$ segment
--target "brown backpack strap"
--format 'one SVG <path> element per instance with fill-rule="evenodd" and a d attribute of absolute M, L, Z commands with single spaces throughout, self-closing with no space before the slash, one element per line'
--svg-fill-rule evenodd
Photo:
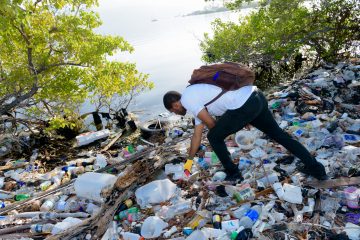
<path fill-rule="evenodd" d="M 204 105 L 207 110 L 207 106 L 214 102 L 218 99 L 224 94 L 228 91 L 223 89 L 217 96 L 210 101 Z"/>

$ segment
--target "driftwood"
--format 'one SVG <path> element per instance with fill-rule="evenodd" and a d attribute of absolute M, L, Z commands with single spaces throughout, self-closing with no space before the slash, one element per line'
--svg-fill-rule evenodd
<path fill-rule="evenodd" d="M 309 182 L 308 182 L 304 184 L 315 188 L 333 188 L 337 187 L 355 185 L 359 185 L 360 183 L 360 177 L 353 177 L 349 178 L 345 177 L 341 177 L 341 178 L 325 180 L 326 181 L 320 181 L 316 180 Z"/>
<path fill-rule="evenodd" d="M 101 152 L 104 152 L 108 150 L 122 135 L 123 133 L 123 131 L 120 131 L 109 144 L 102 149 Z"/>

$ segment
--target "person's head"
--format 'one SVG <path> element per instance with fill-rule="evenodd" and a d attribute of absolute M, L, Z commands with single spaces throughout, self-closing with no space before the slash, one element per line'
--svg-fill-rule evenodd
<path fill-rule="evenodd" d="M 179 92 L 173 91 L 168 91 L 163 97 L 163 102 L 166 109 L 176 114 L 184 116 L 186 114 L 186 110 L 182 105 L 180 101 L 181 97 L 181 95 Z"/>

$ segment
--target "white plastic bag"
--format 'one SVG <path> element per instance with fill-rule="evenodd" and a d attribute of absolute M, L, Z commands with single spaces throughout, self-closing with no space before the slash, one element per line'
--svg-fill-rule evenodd
<path fill-rule="evenodd" d="M 146 218 L 141 228 L 141 235 L 145 238 L 155 238 L 159 237 L 164 229 L 168 227 L 168 223 L 165 222 L 158 217 L 156 216 L 151 216 L 147 218 Z"/>
<path fill-rule="evenodd" d="M 174 196 L 177 189 L 177 188 L 176 184 L 175 184 L 168 179 L 163 179 L 165 180 L 157 180 L 149 183 L 139 188 L 135 191 L 135 194 L 137 202 L 140 206 L 142 208 L 149 204 L 154 204 L 161 203 L 161 202 L 169 200 L 172 196 Z"/>

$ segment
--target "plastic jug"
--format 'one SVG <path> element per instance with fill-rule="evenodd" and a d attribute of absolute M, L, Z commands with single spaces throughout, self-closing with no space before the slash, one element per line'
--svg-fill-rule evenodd
<path fill-rule="evenodd" d="M 78 197 L 80 197 L 96 201 L 97 202 L 104 202 L 104 200 L 102 196 L 105 192 L 111 190 L 117 179 L 116 176 L 110 174 L 90 172 L 87 172 L 77 178 L 74 184 L 75 191 Z"/>

